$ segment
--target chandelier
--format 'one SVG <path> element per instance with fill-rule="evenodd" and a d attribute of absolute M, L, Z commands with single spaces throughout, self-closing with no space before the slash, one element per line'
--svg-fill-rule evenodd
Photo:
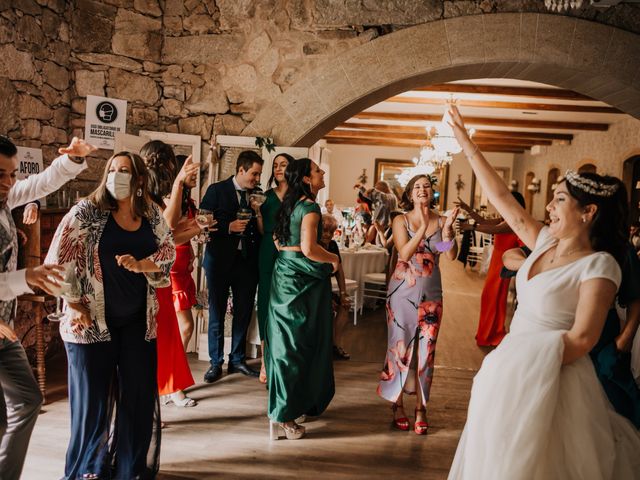
<path fill-rule="evenodd" d="M 452 127 L 450 126 L 451 118 L 449 114 L 449 108 L 447 107 L 442 119 L 437 125 L 432 125 L 425 127 L 427 138 L 427 144 L 421 148 L 419 156 L 413 158 L 414 167 L 408 167 L 395 177 L 403 188 L 410 180 L 410 179 L 417 175 L 429 175 L 441 168 L 450 164 L 453 160 L 453 155 L 461 152 L 462 148 L 457 141 L 454 135 Z M 472 137 L 475 132 L 475 129 L 470 129 L 468 134 Z M 448 104 L 455 104 L 453 98 Z"/>
<path fill-rule="evenodd" d="M 545 6 L 548 10 L 560 12 L 569 10 L 570 9 L 578 9 L 582 6 L 583 0 L 545 0 L 544 2 Z"/>

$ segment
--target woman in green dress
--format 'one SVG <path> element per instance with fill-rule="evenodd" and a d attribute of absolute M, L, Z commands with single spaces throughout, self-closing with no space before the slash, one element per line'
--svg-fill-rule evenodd
<path fill-rule="evenodd" d="M 262 384 L 267 382 L 264 348 L 265 328 L 268 310 L 272 274 L 278 252 L 273 241 L 273 231 L 275 227 L 277 214 L 287 189 L 287 183 L 285 177 L 285 171 L 288 164 L 295 160 L 290 154 L 280 153 L 273 159 L 272 172 L 267 187 L 265 202 L 261 205 L 252 205 L 256 211 L 258 226 L 262 238 L 259 249 L 259 276 L 257 310 L 259 331 L 263 353 L 259 380 Z M 274 183 L 275 187 L 270 189 Z"/>
<path fill-rule="evenodd" d="M 272 282 L 277 282 L 277 288 L 271 289 L 266 328 L 266 346 L 269 395 L 268 408 L 271 438 L 276 440 L 281 429 L 289 440 L 304 437 L 305 429 L 294 420 L 306 414 L 319 415 L 326 409 L 335 392 L 332 359 L 332 323 L 330 275 L 339 268 L 338 257 L 320 246 L 322 231 L 320 206 L 314 201 L 318 191 L 324 187 L 324 171 L 310 159 L 304 158 L 289 163 L 285 175 L 288 185 L 274 232 L 279 252 L 274 268 Z"/>

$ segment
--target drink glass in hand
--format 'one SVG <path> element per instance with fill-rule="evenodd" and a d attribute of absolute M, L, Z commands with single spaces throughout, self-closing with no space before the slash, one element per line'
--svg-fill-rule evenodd
<path fill-rule="evenodd" d="M 255 204 L 259 206 L 261 206 L 266 200 L 266 196 L 263 192 L 259 191 L 258 191 L 251 193 L 249 196 L 249 204 Z"/>
<path fill-rule="evenodd" d="M 64 317 L 64 313 L 62 311 L 62 303 L 63 301 L 62 296 L 70 292 L 71 288 L 71 275 L 73 271 L 73 267 L 67 266 L 64 273 L 64 281 L 60 282 L 58 287 L 51 288 L 51 292 L 56 298 L 56 311 L 47 315 L 48 320 L 54 322 L 59 322 Z"/>
<path fill-rule="evenodd" d="M 200 208 L 197 212 L 195 218 L 196 223 L 202 230 L 201 234 L 199 234 L 197 239 L 198 243 L 204 243 L 208 242 L 209 238 L 209 228 L 213 223 L 214 219 L 213 216 L 213 212 L 209 210 Z"/>
<path fill-rule="evenodd" d="M 248 221 L 250 221 L 253 216 L 253 210 L 249 208 L 240 208 L 237 213 L 237 220 Z M 244 233 L 240 233 L 239 235 L 244 237 Z"/>

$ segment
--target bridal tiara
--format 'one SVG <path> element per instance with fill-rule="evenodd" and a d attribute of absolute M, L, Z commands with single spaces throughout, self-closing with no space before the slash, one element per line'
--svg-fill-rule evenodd
<path fill-rule="evenodd" d="M 567 170 L 564 177 L 566 181 L 575 187 L 590 194 L 602 197 L 609 197 L 615 194 L 619 186 L 618 184 L 606 184 L 589 179 L 582 176 L 578 173 L 572 170 Z"/>

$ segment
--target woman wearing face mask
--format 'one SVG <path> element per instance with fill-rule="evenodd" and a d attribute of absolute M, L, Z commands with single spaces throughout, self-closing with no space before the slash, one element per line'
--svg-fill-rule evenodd
<path fill-rule="evenodd" d="M 277 213 L 280 208 L 287 189 L 287 182 L 285 178 L 285 172 L 288 164 L 294 161 L 293 157 L 285 153 L 281 153 L 276 156 L 273 161 L 271 176 L 268 183 L 269 188 L 275 183 L 275 187 L 269 189 L 265 192 L 266 198 L 262 206 L 253 204 L 256 213 L 259 231 L 262 236 L 259 252 L 259 277 L 257 307 L 258 322 L 263 354 L 259 380 L 262 384 L 267 382 L 264 348 L 265 328 L 268 310 L 272 274 L 277 255 L 277 251 L 273 239 L 273 231 L 275 227 Z"/>
<path fill-rule="evenodd" d="M 150 201 L 147 191 L 147 171 L 139 155 L 121 151 L 107 161 L 102 180 L 95 191 L 71 209 L 58 226 L 45 263 L 58 263 L 66 267 L 70 286 L 63 294 L 65 315 L 59 328 L 68 354 L 68 375 L 71 418 L 71 435 L 66 457 L 64 479 L 109 478 L 120 479 L 153 478 L 159 467 L 159 414 L 156 375 L 157 358 L 155 341 L 157 304 L 155 288 L 169 285 L 169 272 L 175 257 L 175 249 L 171 233 L 158 208 Z M 114 406 L 117 414 L 113 421 Z"/>
<path fill-rule="evenodd" d="M 180 222 L 182 197 L 185 179 L 196 174 L 200 164 L 194 164 L 189 157 L 178 173 L 173 148 L 158 139 L 145 144 L 141 149 L 140 153 L 148 169 L 150 198 L 162 211 L 165 219 L 173 234 L 175 243 L 181 245 L 200 232 L 194 220 L 189 223 Z M 190 370 L 183 345 L 173 300 L 172 287 L 168 286 L 156 290 L 159 307 L 157 318 L 157 333 L 158 367 L 157 374 L 158 388 L 162 403 L 166 405 L 171 403 L 179 407 L 192 407 L 198 405 L 195 400 L 185 395 L 184 390 L 195 383 Z M 185 264 L 183 260 L 176 257 L 180 264 Z"/>
<path fill-rule="evenodd" d="M 551 223 L 548 227 L 541 225 L 512 197 L 505 184 L 469 137 L 460 113 L 454 106 L 450 111 L 453 131 L 488 199 L 532 253 L 522 264 L 517 275 L 518 305 L 509 332 L 495 350 L 488 354 L 474 379 L 466 424 L 449 475 L 450 479 L 498 480 L 503 479 L 640 479 L 640 434 L 630 422 L 612 409 L 600 384 L 588 354 L 598 340 L 621 279 L 619 263 L 623 261 L 627 244 L 627 197 L 623 183 L 614 177 L 569 171 L 555 189 L 553 198 L 547 206 Z"/>
<path fill-rule="evenodd" d="M 389 281 L 387 299 L 388 350 L 378 388 L 378 394 L 392 403 L 394 427 L 401 430 L 409 430 L 409 421 L 404 411 L 403 393 L 417 394 L 414 430 L 417 435 L 427 434 L 426 408 L 434 371 L 435 349 L 442 316 L 443 299 L 439 259 L 442 252 L 450 260 L 455 260 L 457 253 L 453 224 L 459 210 L 454 208 L 447 217 L 441 217 L 431 206 L 434 198 L 431 178 L 426 175 L 417 175 L 409 181 L 402 196 L 401 207 L 408 212 L 395 217 L 392 226 L 394 243 L 399 258 Z"/>
<path fill-rule="evenodd" d="M 285 173 L 288 188 L 278 214 L 274 234 L 279 252 L 274 268 L 272 281 L 279 287 L 271 289 L 266 330 L 266 345 L 269 394 L 268 411 L 272 439 L 277 439 L 281 429 L 288 439 L 298 439 L 305 435 L 305 429 L 295 421 L 304 414 L 319 415 L 327 408 L 335 392 L 332 359 L 332 320 L 330 275 L 338 269 L 339 258 L 320 246 L 322 231 L 320 206 L 315 202 L 316 195 L 324 186 L 324 171 L 310 159 L 304 158 L 289 163 Z"/>

